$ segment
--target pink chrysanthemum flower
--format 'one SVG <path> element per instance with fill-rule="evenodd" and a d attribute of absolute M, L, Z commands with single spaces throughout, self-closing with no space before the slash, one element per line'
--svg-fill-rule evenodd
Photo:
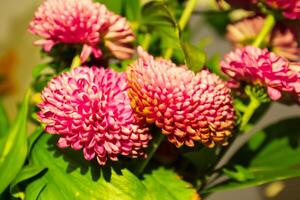
<path fill-rule="evenodd" d="M 281 25 L 277 25 L 273 30 L 271 34 L 265 39 L 264 44 L 267 48 L 271 50 L 278 55 L 282 56 L 291 61 L 298 61 L 300 58 L 300 50 L 298 45 L 297 38 L 296 34 L 290 29 Z M 235 47 L 243 47 L 248 45 L 252 43 L 256 38 L 262 29 L 264 25 L 264 18 L 260 16 L 244 19 L 233 24 L 227 25 L 227 38 L 232 42 Z"/>
<path fill-rule="evenodd" d="M 61 43 L 82 44 L 83 46 L 81 54 L 81 59 L 83 63 L 92 52 L 95 57 L 100 57 L 102 53 L 100 49 L 96 46 L 100 43 L 100 34 L 107 29 L 108 23 L 108 12 L 105 6 L 98 3 L 93 3 L 92 0 L 45 0 L 35 13 L 34 19 L 30 22 L 29 31 L 34 34 L 44 38 L 35 42 L 36 45 L 42 45 L 45 51 L 49 52 L 54 45 Z"/>
<path fill-rule="evenodd" d="M 235 116 L 230 95 L 230 90 L 226 87 L 224 82 L 215 75 L 206 70 L 201 71 L 200 73 L 196 74 L 183 67 L 178 67 L 170 61 L 160 58 L 156 59 L 142 51 L 141 57 L 129 67 L 128 75 L 128 79 L 130 87 L 129 92 L 132 107 L 141 121 L 146 121 L 149 123 L 155 123 L 158 127 L 162 129 L 162 133 L 166 135 L 169 141 L 179 147 L 184 144 L 188 146 L 194 146 L 194 141 L 199 141 L 208 147 L 212 147 L 217 143 L 227 145 L 227 139 L 231 134 L 232 129 L 234 125 Z"/>
<path fill-rule="evenodd" d="M 293 82 L 294 92 L 294 96 L 297 100 L 299 105 L 300 103 L 300 63 L 291 63 L 290 67 L 293 72 L 297 73 L 298 80 L 294 83 Z"/>
<path fill-rule="evenodd" d="M 70 72 L 66 72 L 51 80 L 46 88 L 42 91 L 42 103 L 38 105 L 40 109 L 39 116 L 40 121 L 46 125 L 45 130 L 51 134 L 58 134 L 61 136 L 58 142 L 58 146 L 62 148 L 71 146 L 75 150 L 83 149 L 85 159 L 90 160 L 96 157 L 100 165 L 104 165 L 108 158 L 116 162 L 118 155 L 130 156 L 134 158 L 140 156 L 145 156 L 143 149 L 147 147 L 148 142 L 151 138 L 148 131 L 148 128 L 136 120 L 130 105 L 130 100 L 127 93 L 128 87 L 125 73 L 118 73 L 100 68 L 77 67 Z"/>
<path fill-rule="evenodd" d="M 130 59 L 135 52 L 136 51 L 132 48 L 132 44 L 135 39 L 135 35 L 128 22 L 125 18 L 110 12 L 109 15 L 109 26 L 106 33 L 104 35 L 104 41 L 105 45 L 115 57 L 122 60 L 129 59 Z"/>
<path fill-rule="evenodd" d="M 276 9 L 281 10 L 283 11 L 283 15 L 288 18 L 291 19 L 300 19 L 300 1 L 298 0 L 262 0 L 269 6 Z"/>
<path fill-rule="evenodd" d="M 285 59 L 272 53 L 265 49 L 261 49 L 251 46 L 246 47 L 232 52 L 225 56 L 225 61 L 221 62 L 222 70 L 235 81 L 244 81 L 248 83 L 260 85 L 267 88 L 267 92 L 271 99 L 275 101 L 281 98 L 283 92 L 291 93 L 295 91 L 293 86 L 297 81 L 297 73 L 290 68 L 290 63 Z"/>

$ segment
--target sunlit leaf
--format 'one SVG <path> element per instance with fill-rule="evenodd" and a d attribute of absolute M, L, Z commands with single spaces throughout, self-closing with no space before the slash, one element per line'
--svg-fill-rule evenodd
<path fill-rule="evenodd" d="M 4 191 L 5 189 L 18 173 L 22 167 L 23 164 L 26 158 L 27 152 L 27 131 L 26 124 L 28 111 L 28 107 L 30 96 L 30 92 L 28 92 L 25 97 L 21 106 L 17 117 L 13 125 L 9 131 L 8 136 L 5 140 L 3 148 L 1 148 L 0 155 L 0 193 Z"/>
<path fill-rule="evenodd" d="M 46 167 L 39 167 L 31 165 L 29 165 L 22 168 L 22 169 L 15 178 L 12 182 L 10 186 L 10 192 L 12 195 L 13 196 L 17 198 L 20 197 L 19 194 L 20 193 L 24 193 L 19 191 L 18 190 L 17 185 L 23 181 L 24 181 L 37 175 L 42 172 L 45 168 Z"/>
<path fill-rule="evenodd" d="M 42 126 L 38 126 L 40 127 L 37 127 L 33 133 L 32 133 L 28 139 L 28 148 L 30 152 L 32 147 L 36 141 L 40 136 L 43 132 L 44 130 Z"/>
<path fill-rule="evenodd" d="M 46 186 L 47 182 L 46 178 L 44 177 L 42 177 L 32 182 L 26 187 L 25 194 L 25 200 L 37 200 L 40 194 Z"/>
<path fill-rule="evenodd" d="M 108 166 L 104 168 L 99 166 L 97 162 L 86 161 L 83 157 L 82 152 L 69 149 L 63 150 L 56 148 L 56 138 L 47 134 L 43 134 L 33 146 L 31 154 L 30 161 L 34 166 L 45 167 L 49 170 L 35 181 L 40 181 L 46 186 L 42 187 L 37 187 L 33 180 L 28 186 L 30 190 L 26 187 L 25 196 L 34 196 L 38 195 L 39 198 L 50 199 L 54 199 L 58 197 L 61 199 L 83 199 L 118 200 L 121 196 L 123 200 L 140 199 L 150 199 L 150 198 L 145 187 L 139 179 L 126 169 L 113 169 Z"/>
<path fill-rule="evenodd" d="M 0 152 L 2 151 L 2 147 L 4 147 L 4 144 L 8 135 L 9 123 L 9 122 L 5 109 L 4 109 L 2 101 L 0 99 Z"/>
<path fill-rule="evenodd" d="M 195 200 L 200 199 L 200 198 L 197 192 L 192 186 L 192 185 L 182 180 L 173 170 L 169 169 L 161 168 L 160 168 L 153 170 L 150 174 L 146 174 L 145 173 L 143 182 L 145 186 L 146 186 L 148 190 L 152 200 L 181 200 L 186 199 Z"/>

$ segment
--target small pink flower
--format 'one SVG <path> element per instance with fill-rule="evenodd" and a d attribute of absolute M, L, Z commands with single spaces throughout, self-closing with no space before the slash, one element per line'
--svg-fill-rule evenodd
<path fill-rule="evenodd" d="M 47 52 L 51 51 L 52 47 L 57 44 L 61 43 L 82 44 L 83 46 L 81 54 L 81 59 L 83 63 L 86 60 L 92 52 L 95 57 L 100 57 L 102 53 L 98 46 L 102 32 L 106 30 L 108 25 L 108 12 L 105 6 L 98 3 L 93 3 L 92 0 L 46 0 L 37 10 L 33 19 L 30 24 L 29 29 L 30 32 L 43 38 L 35 42 L 36 45 L 42 45 L 45 51 Z"/>
<path fill-rule="evenodd" d="M 297 40 L 298 40 L 297 36 L 291 29 L 279 24 L 277 24 L 269 36 L 265 38 L 264 44 L 267 48 L 272 50 L 275 53 L 289 60 L 294 61 L 298 61 L 300 58 L 300 51 Z M 242 47 L 251 44 L 255 39 L 264 26 L 264 18 L 260 16 L 244 19 L 233 24 L 227 25 L 227 38 L 232 42 L 235 47 Z"/>
<path fill-rule="evenodd" d="M 288 18 L 291 19 L 300 19 L 300 1 L 298 0 L 265 0 L 265 3 L 269 6 L 276 9 L 281 10 L 283 11 L 283 15 Z"/>
<path fill-rule="evenodd" d="M 225 56 L 225 61 L 221 62 L 222 69 L 225 73 L 235 81 L 244 81 L 251 84 L 257 84 L 266 87 L 269 95 L 271 99 L 275 101 L 281 98 L 283 92 L 293 93 L 295 89 L 293 85 L 297 82 L 297 73 L 290 68 L 290 63 L 285 59 L 272 53 L 268 52 L 268 50 L 264 49 L 263 50 L 252 46 L 248 46 L 241 49 L 234 50 L 236 51 L 230 53 Z"/>
<path fill-rule="evenodd" d="M 104 39 L 105 45 L 115 57 L 122 60 L 129 59 L 130 59 L 135 52 L 136 51 L 132 48 L 132 44 L 135 39 L 135 36 L 128 22 L 125 18 L 110 12 L 109 15 L 109 26 L 107 30 L 104 34 Z"/>
<path fill-rule="evenodd" d="M 235 117 L 230 91 L 225 84 L 220 78 L 206 70 L 202 71 L 196 75 L 185 67 L 178 67 L 170 61 L 160 58 L 156 59 L 139 49 L 141 58 L 139 59 L 129 67 L 128 78 L 130 88 L 129 93 L 132 107 L 136 112 L 137 117 L 142 121 L 155 124 L 162 129 L 162 133 L 166 135 L 169 141 L 179 147 L 184 144 L 188 146 L 194 146 L 194 141 L 199 141 L 209 147 L 213 147 L 217 143 L 227 145 L 227 139 L 231 134 L 232 129 L 234 125 Z"/>
<path fill-rule="evenodd" d="M 290 67 L 293 72 L 297 73 L 298 80 L 294 83 L 292 85 L 294 88 L 294 97 L 298 100 L 298 104 L 300 104 L 300 63 L 291 63 Z"/>
<path fill-rule="evenodd" d="M 137 121 L 130 106 L 130 100 L 127 94 L 128 86 L 125 73 L 118 73 L 100 68 L 77 67 L 70 72 L 66 72 L 51 80 L 46 88 L 42 91 L 42 103 L 38 105 L 40 112 L 38 113 L 40 121 L 46 125 L 45 130 L 51 134 L 58 134 L 61 136 L 58 142 L 58 146 L 62 148 L 71 146 L 75 150 L 83 149 L 85 159 L 90 160 L 96 157 L 100 165 L 104 165 L 108 158 L 114 161 L 118 160 L 117 155 L 129 156 L 134 158 L 140 156 L 145 156 L 143 149 L 147 147 L 148 142 L 151 138 L 147 127 L 143 124 Z"/>

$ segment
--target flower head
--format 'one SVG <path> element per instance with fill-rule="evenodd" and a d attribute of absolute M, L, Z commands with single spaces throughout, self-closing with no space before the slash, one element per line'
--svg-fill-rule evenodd
<path fill-rule="evenodd" d="M 292 61 L 298 61 L 300 58 L 300 50 L 298 46 L 297 37 L 293 30 L 278 24 L 273 30 L 271 34 L 265 39 L 265 45 L 275 53 Z M 264 25 L 264 18 L 260 16 L 248 18 L 227 26 L 227 38 L 232 42 L 235 47 L 241 47 L 246 46 L 255 40 L 255 39 L 262 29 Z"/>
<path fill-rule="evenodd" d="M 42 45 L 45 51 L 49 52 L 54 45 L 61 43 L 82 44 L 83 46 L 80 60 L 85 61 L 92 52 L 95 57 L 100 57 L 102 53 L 100 49 L 96 46 L 100 43 L 100 33 L 107 29 L 108 23 L 108 11 L 105 6 L 98 3 L 93 3 L 92 0 L 46 0 L 37 10 L 33 19 L 30 24 L 29 29 L 30 32 L 43 38 L 43 39 L 36 41 L 35 44 Z"/>
<path fill-rule="evenodd" d="M 300 103 L 300 63 L 291 63 L 290 67 L 293 72 L 298 74 L 297 75 L 298 80 L 294 83 L 292 85 L 294 88 L 294 95 L 292 95 L 296 98 L 296 102 L 297 100 L 299 105 Z"/>
<path fill-rule="evenodd" d="M 40 121 L 46 125 L 46 131 L 51 134 L 58 134 L 61 136 L 58 142 L 58 146 L 62 148 L 71 146 L 73 149 L 78 150 L 83 148 L 84 156 L 88 161 L 96 157 L 100 165 L 104 165 L 108 157 L 114 161 L 118 159 L 118 154 L 132 157 L 145 156 L 143 151 L 151 137 L 146 127 L 135 119 L 130 104 L 130 100 L 127 94 L 128 86 L 125 74 L 118 73 L 100 68 L 77 67 L 70 72 L 66 72 L 51 80 L 46 88 L 43 90 L 42 95 L 43 102 L 39 104 L 40 112 L 38 113 Z"/>
<path fill-rule="evenodd" d="M 283 11 L 283 15 L 288 18 L 291 19 L 300 19 L 300 1 L 298 0 L 264 0 L 267 5 L 271 7 L 276 9 L 281 10 Z"/>
<path fill-rule="evenodd" d="M 119 59 L 129 59 L 133 54 L 132 43 L 135 38 L 134 34 L 126 19 L 107 10 L 107 9 L 104 5 L 97 3 L 93 3 L 92 0 L 47 0 L 37 9 L 34 19 L 30 22 L 29 31 L 34 34 L 42 37 L 43 39 L 36 41 L 35 44 L 42 45 L 45 51 L 49 52 L 53 46 L 60 43 L 79 44 L 83 45 L 81 56 L 81 62 L 85 62 L 91 53 L 98 59 L 103 53 L 100 49 L 101 41 L 110 50 L 112 55 Z"/>
<path fill-rule="evenodd" d="M 155 59 L 144 52 L 140 53 L 142 57 L 130 66 L 128 73 L 128 79 L 130 87 L 129 94 L 132 106 L 140 120 L 144 120 L 150 123 L 155 123 L 158 127 L 162 129 L 162 133 L 167 136 L 169 141 L 173 143 L 178 147 L 184 144 L 188 146 L 194 146 L 194 141 L 199 141 L 207 146 L 212 147 L 217 143 L 227 145 L 227 138 L 231 135 L 231 131 L 234 125 L 235 116 L 230 95 L 230 90 L 225 87 L 225 83 L 215 75 L 206 70 L 204 70 L 197 74 L 195 74 L 184 67 L 178 67 L 170 61 L 161 58 Z"/>
<path fill-rule="evenodd" d="M 232 52 L 225 56 L 225 61 L 221 62 L 222 70 L 235 81 L 244 81 L 251 84 L 257 84 L 267 88 L 268 94 L 272 100 L 279 100 L 282 96 L 283 92 L 293 93 L 295 88 L 293 86 L 297 81 L 297 72 L 293 71 L 290 67 L 290 63 L 285 59 L 272 53 L 265 49 L 261 49 L 251 46 L 247 46 L 247 47 L 235 50 L 236 51 Z"/>
<path fill-rule="evenodd" d="M 125 18 L 110 12 L 109 15 L 109 25 L 107 30 L 104 34 L 104 39 L 105 45 L 115 57 L 122 60 L 131 58 L 132 56 L 135 52 L 132 47 L 132 43 L 135 39 L 135 36 L 128 22 Z"/>

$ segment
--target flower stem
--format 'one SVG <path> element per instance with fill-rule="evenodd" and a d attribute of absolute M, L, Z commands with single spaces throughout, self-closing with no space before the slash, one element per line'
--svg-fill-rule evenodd
<path fill-rule="evenodd" d="M 197 1 L 198 0 L 189 0 L 186 6 L 180 19 L 178 24 L 179 24 L 180 29 L 183 30 L 185 27 L 190 18 L 191 15 L 196 5 Z"/>
<path fill-rule="evenodd" d="M 241 133 L 242 132 L 246 131 L 248 123 L 258 107 L 260 106 L 261 102 L 257 99 L 253 97 L 250 97 L 250 102 L 245 111 L 243 116 L 242 117 L 240 128 Z"/>
<path fill-rule="evenodd" d="M 186 27 L 186 26 L 195 7 L 196 7 L 197 1 L 198 0 L 189 0 L 187 3 L 185 8 L 182 14 L 180 19 L 179 20 L 178 25 L 181 31 L 182 30 Z M 173 48 L 170 47 L 165 51 L 164 58 L 169 59 L 172 57 L 173 52 Z"/>
<path fill-rule="evenodd" d="M 273 14 L 269 14 L 266 18 L 262 29 L 255 40 L 252 45 L 259 48 L 259 46 L 260 48 L 268 35 L 269 35 L 273 28 L 276 22 L 275 18 Z"/>
<path fill-rule="evenodd" d="M 151 34 L 147 33 L 146 32 L 145 37 L 141 45 L 144 50 L 147 51 L 149 48 L 151 41 Z"/>
<path fill-rule="evenodd" d="M 71 65 L 71 69 L 73 69 L 81 65 L 82 64 L 80 58 L 79 54 L 78 56 L 77 54 L 73 59 Z"/>
<path fill-rule="evenodd" d="M 160 133 L 159 134 L 155 141 L 153 142 L 152 147 L 152 148 L 148 154 L 147 158 L 141 163 L 137 169 L 137 175 L 141 175 L 143 172 L 145 168 L 157 150 L 164 138 L 164 135 Z"/>

